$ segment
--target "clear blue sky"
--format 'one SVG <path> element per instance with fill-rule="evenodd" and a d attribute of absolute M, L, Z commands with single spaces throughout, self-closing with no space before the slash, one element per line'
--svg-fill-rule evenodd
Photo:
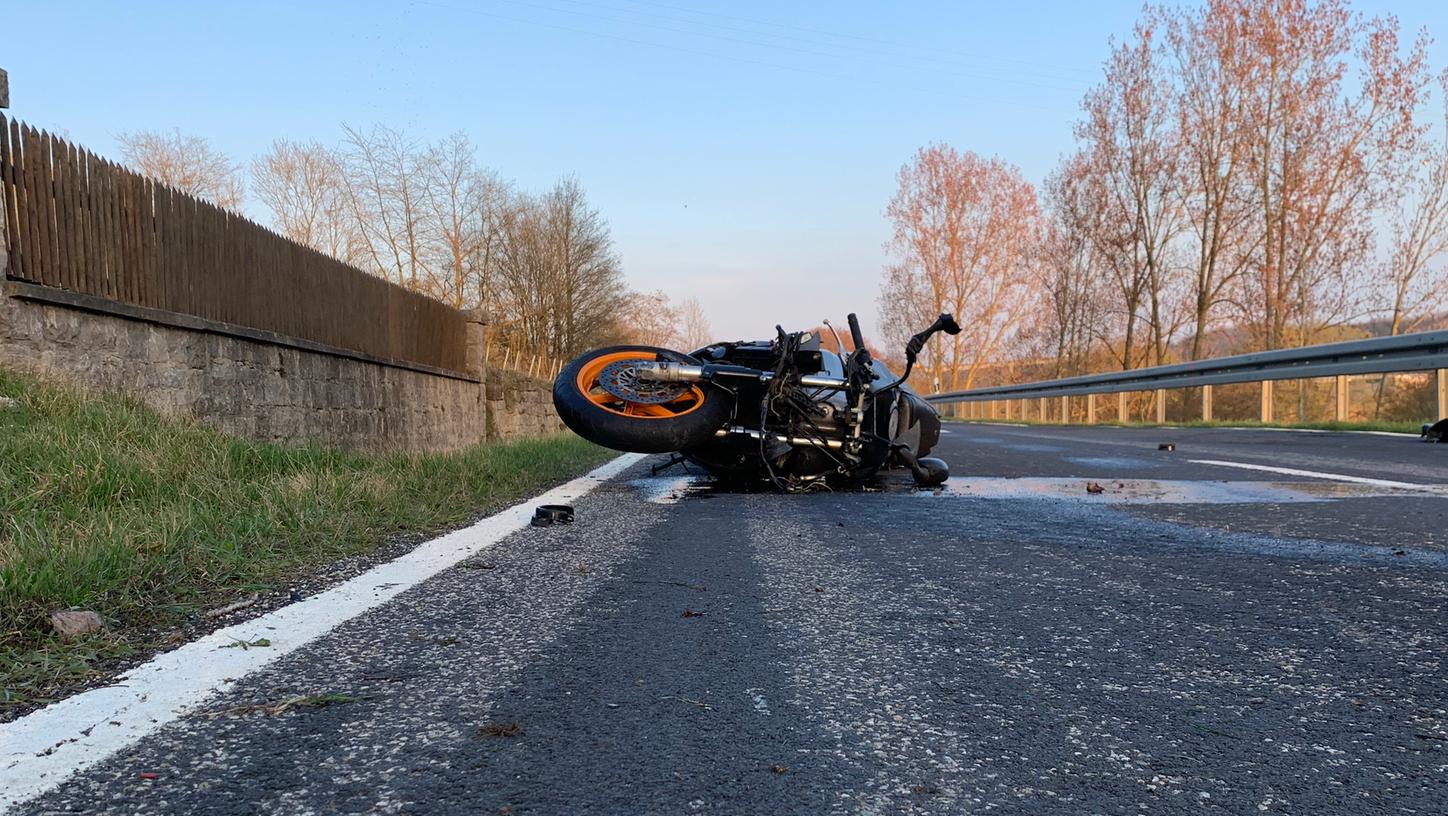
<path fill-rule="evenodd" d="M 462 129 L 475 141 L 483 161 L 525 188 L 543 189 L 561 174 L 576 173 L 612 225 L 630 285 L 704 300 L 720 337 L 768 336 L 775 321 L 798 328 L 857 309 L 871 326 L 889 231 L 882 214 L 900 165 L 931 140 L 1008 158 L 1039 182 L 1068 148 L 1079 97 L 1097 77 L 1111 37 L 1128 33 L 1141 5 L 1135 2 L 701 2 L 697 0 L 466 0 L 337 3 L 207 2 L 58 3 L 4 0 L 0 65 L 11 73 L 13 114 L 111 155 L 120 131 L 174 128 L 205 136 L 237 160 L 247 160 L 276 139 L 336 141 L 340 124 L 386 123 L 428 140 Z M 1395 13 L 1409 32 L 1423 26 L 1448 40 L 1448 2 L 1355 3 L 1365 14 Z M 1448 41 L 1431 49 L 1434 70 L 1448 67 Z"/>

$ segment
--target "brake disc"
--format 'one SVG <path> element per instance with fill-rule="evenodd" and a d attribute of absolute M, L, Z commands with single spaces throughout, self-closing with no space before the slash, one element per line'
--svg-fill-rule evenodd
<path fill-rule="evenodd" d="M 683 382 L 668 382 L 640 379 L 637 364 L 647 360 L 626 360 L 613 363 L 605 367 L 598 377 L 597 383 L 606 393 L 626 401 L 639 404 L 664 404 L 676 401 L 689 392 L 691 384 Z"/>

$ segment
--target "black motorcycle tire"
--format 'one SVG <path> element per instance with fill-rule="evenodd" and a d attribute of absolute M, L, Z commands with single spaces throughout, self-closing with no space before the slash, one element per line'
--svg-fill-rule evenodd
<path fill-rule="evenodd" d="M 597 368 L 597 362 L 606 357 L 618 358 L 635 353 L 642 359 L 700 365 L 700 360 L 672 350 L 642 345 L 616 345 L 589 351 L 569 362 L 555 380 L 553 392 L 554 406 L 561 419 L 573 432 L 599 445 L 624 452 L 657 453 L 680 451 L 711 440 L 717 431 L 727 423 L 733 411 L 733 394 L 704 382 L 695 386 L 697 401 L 684 412 L 673 416 L 627 416 L 596 402 L 579 380 Z"/>

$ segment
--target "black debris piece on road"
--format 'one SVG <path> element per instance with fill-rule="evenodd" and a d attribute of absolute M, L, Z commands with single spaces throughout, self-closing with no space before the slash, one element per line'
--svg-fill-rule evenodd
<path fill-rule="evenodd" d="M 535 527 L 544 527 L 556 524 L 571 524 L 574 520 L 574 511 L 572 507 L 567 505 L 556 505 L 546 504 L 537 506 L 531 525 Z"/>

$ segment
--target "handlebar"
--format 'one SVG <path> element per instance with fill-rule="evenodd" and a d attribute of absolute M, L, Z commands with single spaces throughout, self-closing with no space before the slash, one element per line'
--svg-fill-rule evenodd
<path fill-rule="evenodd" d="M 950 313 L 942 313 L 930 327 L 912 337 L 907 344 L 906 349 L 907 364 L 913 364 L 926 343 L 934 333 L 942 330 L 951 335 L 959 334 L 961 329 Z"/>
<path fill-rule="evenodd" d="M 849 318 L 846 319 L 850 321 L 850 340 L 854 345 L 854 350 L 859 353 L 864 347 L 864 334 L 860 332 L 860 318 L 855 317 L 852 310 Z M 865 352 L 867 357 L 868 352 Z"/>

